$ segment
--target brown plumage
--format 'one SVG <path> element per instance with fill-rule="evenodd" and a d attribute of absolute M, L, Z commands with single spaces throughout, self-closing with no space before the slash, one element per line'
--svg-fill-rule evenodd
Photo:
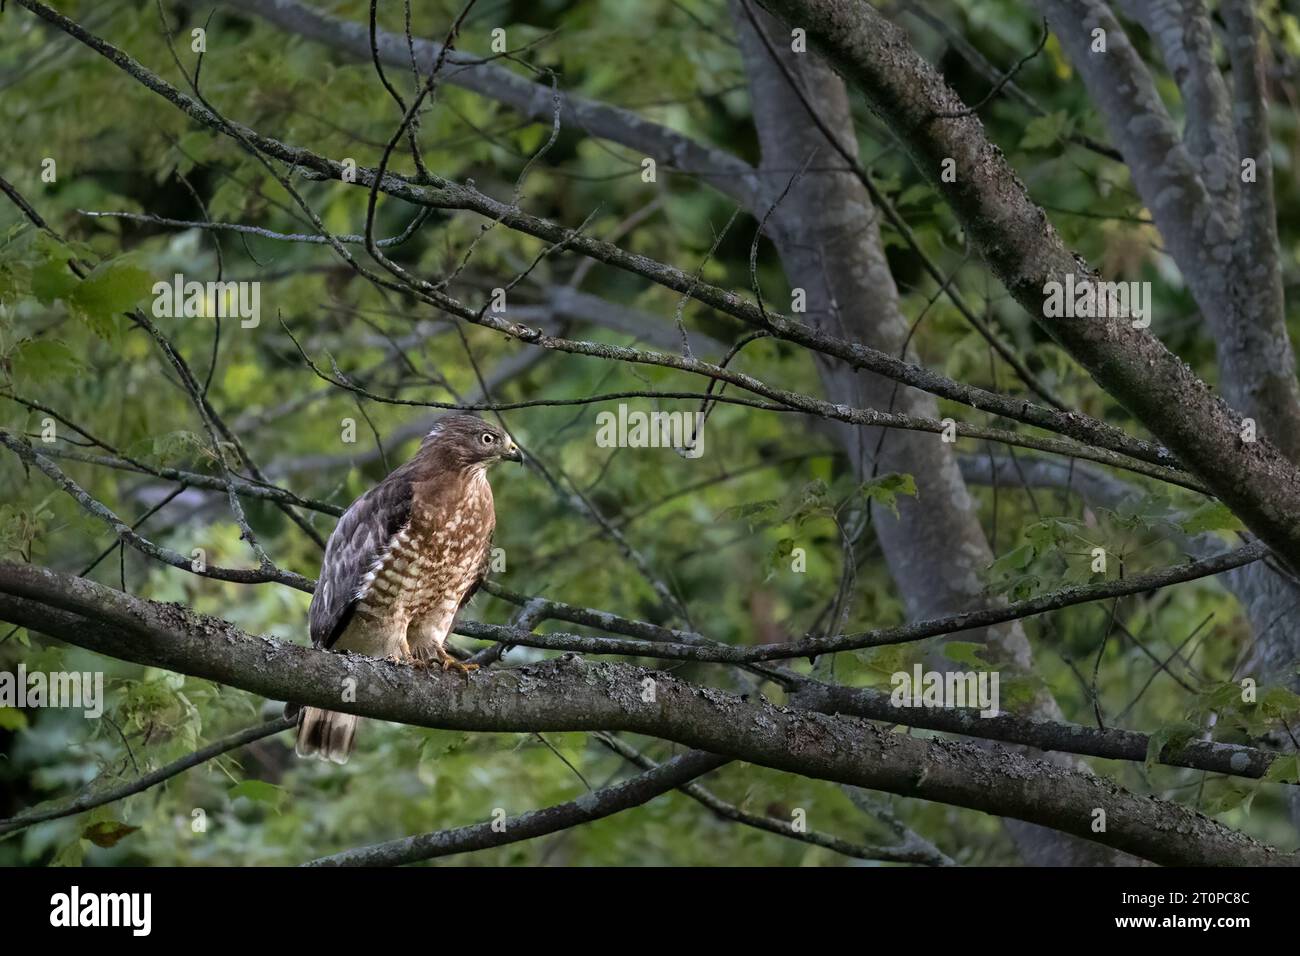
<path fill-rule="evenodd" d="M 351 504 L 330 537 L 308 616 L 312 640 L 317 647 L 427 665 L 431 660 L 466 669 L 443 648 L 458 611 L 473 594 L 487 569 L 495 518 L 492 492 L 485 469 L 497 460 L 521 461 L 519 449 L 499 428 L 471 415 L 450 415 L 440 419 L 413 458 Z M 357 716 L 305 706 L 299 716 L 297 752 L 344 763 L 353 748 Z"/>

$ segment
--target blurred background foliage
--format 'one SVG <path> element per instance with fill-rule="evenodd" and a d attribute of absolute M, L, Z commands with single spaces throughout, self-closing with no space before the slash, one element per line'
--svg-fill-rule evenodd
<path fill-rule="evenodd" d="M 447 317 L 361 282 L 324 247 L 86 216 L 80 210 L 131 212 L 311 232 L 284 189 L 230 139 L 211 134 L 98 57 L 13 6 L 0 19 L 0 170 L 69 242 L 38 234 L 7 202 L 0 207 L 0 391 L 45 404 L 127 457 L 215 475 L 216 464 L 201 423 L 153 342 L 120 316 L 159 279 L 260 279 L 262 322 L 255 330 L 224 320 L 208 397 L 271 478 L 301 495 L 344 506 L 412 452 L 413 441 L 373 443 L 429 410 L 357 399 L 311 373 L 280 325 L 282 319 L 317 363 L 404 401 L 443 401 L 475 391 L 477 376 L 519 361 L 526 347 Z M 355 758 L 344 768 L 295 760 L 288 734 L 262 741 L 116 804 L 0 838 L 0 864 L 292 864 L 342 848 L 562 802 L 629 772 L 628 765 L 583 734 L 470 735 L 366 722 Z M 716 408 L 698 461 L 657 449 L 599 449 L 593 439 L 598 405 L 511 410 L 505 423 L 566 487 L 580 489 L 684 601 L 698 630 L 735 644 L 782 640 L 818 625 L 841 580 L 843 526 L 866 502 L 829 439 L 800 419 L 726 404 Z M 459 48 L 485 55 L 497 26 L 534 66 L 555 71 L 562 89 L 621 105 L 758 162 L 747 87 L 720 0 L 484 0 L 469 14 Z M 120 782 L 278 712 L 278 705 L 199 680 L 111 661 L 7 627 L 0 631 L 0 669 L 104 670 L 110 695 L 103 721 L 60 710 L 0 710 L 0 816 Z M 1071 131 L 1105 139 L 1105 131 L 1054 40 L 1015 77 L 1046 115 L 1001 96 L 981 111 L 988 128 L 1068 243 L 1107 276 L 1154 283 L 1154 334 L 1213 382 L 1213 346 L 1123 167 L 1064 141 Z M 373 166 L 400 116 L 370 67 L 218 6 L 165 3 L 179 39 L 208 24 L 201 89 L 227 116 L 286 142 Z M 734 207 L 723 195 L 661 167 L 657 183 L 642 182 L 639 155 L 565 128 L 521 188 L 526 211 L 603 236 L 654 204 L 620 245 L 746 291 L 755 220 L 742 214 L 708 256 Z M 1173 732 L 1218 702 L 1251 636 L 1232 598 L 1204 581 L 1126 601 L 1125 625 L 1188 686 L 1161 672 L 1132 640 L 1110 639 L 1099 665 L 1104 710 L 1132 728 Z M 1193 496 L 1153 485 L 1128 514 L 1111 515 L 1056 492 L 972 489 L 998 559 L 989 586 L 1022 596 L 1088 577 L 1091 547 L 1112 554 L 1108 575 L 1179 561 L 1168 516 L 1197 504 Z M 655 591 L 593 522 L 535 472 L 502 467 L 495 475 L 504 586 L 648 620 L 667 620 Z M 675 793 L 632 811 L 555 836 L 444 863 L 844 865 L 835 853 L 720 821 Z M 1132 421 L 1033 325 L 967 252 L 953 218 L 859 101 L 859 147 L 879 183 L 975 309 L 993 316 L 1042 379 L 1075 407 L 1129 428 Z M 938 805 L 850 794 L 831 784 L 733 764 L 707 780 L 729 802 L 787 819 L 802 807 L 812 828 L 867 843 L 893 840 L 879 813 L 892 813 L 963 864 L 1012 863 L 1015 853 L 994 818 Z M 421 141 L 429 168 L 505 199 L 550 130 L 478 95 L 445 85 L 422 118 Z M 275 585 L 237 586 L 190 575 L 114 550 L 90 575 L 136 594 L 222 616 L 251 632 L 305 642 L 307 595 Z M 0 460 L 0 550 L 78 573 L 113 542 L 110 531 L 7 452 Z M 901 237 L 884 227 L 890 261 L 923 362 L 957 379 L 1008 392 L 1020 385 L 941 296 Z M 1278 846 L 1296 845 L 1277 787 L 1164 767 L 1092 762 L 1124 785 L 1189 803 Z M 1261 4 L 1274 46 L 1273 156 L 1288 289 L 1300 283 L 1297 100 L 1300 26 L 1276 1 Z M 1095 604 L 1027 622 L 1037 671 L 1005 696 L 1050 687 L 1070 720 L 1092 722 L 1087 679 L 1110 608 Z M 623 389 L 700 389 L 700 382 L 667 371 L 547 352 L 492 392 L 498 400 L 564 399 Z M 252 560 L 221 494 L 188 490 L 141 527 L 147 537 L 185 553 L 202 546 L 212 564 L 247 567 Z M 925 4 L 1003 69 L 1032 49 L 1042 28 L 1024 4 L 1002 0 L 943 0 Z M 182 88 L 153 3 L 76 1 L 57 7 Z M 498 226 L 485 235 L 450 291 L 476 306 L 541 252 L 540 242 Z M 421 276 L 446 276 L 483 227 L 471 214 L 436 214 L 390 256 Z M 67 473 L 129 521 L 156 505 L 172 488 L 150 477 L 63 459 Z M 899 622 L 904 612 L 868 529 L 845 630 Z M 830 680 L 880 687 L 931 649 L 905 645 L 798 664 Z M 320 550 L 273 505 L 246 499 L 249 520 L 280 567 L 315 576 Z M 671 331 L 676 294 L 599 265 L 581 277 L 582 290 L 651 314 Z M 816 394 L 819 380 L 807 353 L 769 340 L 747 348 L 739 367 L 784 387 Z M 331 231 L 364 230 L 366 190 L 293 179 Z M 989 88 L 928 25 L 888 6 L 969 103 Z M 214 318 L 157 319 L 160 328 L 201 375 L 213 359 Z M 511 294 L 511 307 L 535 304 L 574 277 L 580 258 L 549 256 Z M 682 314 L 692 335 L 734 342 L 737 326 L 691 302 Z M 759 243 L 758 274 L 767 301 L 789 303 L 789 288 L 770 245 Z M 459 5 L 439 0 L 416 4 L 416 33 L 441 38 Z M 0 397 L 0 427 L 35 435 L 45 415 Z M 1271 718 L 1226 708 L 1212 733 L 1230 741 Z M 376 232 L 399 235 L 414 210 L 383 198 Z M 732 675 L 709 665 L 679 665 L 680 676 L 731 687 Z M 615 343 L 637 338 L 563 319 L 570 335 Z M 99 264 L 94 283 L 76 283 L 64 265 L 72 253 Z M 504 622 L 513 608 L 483 594 L 469 614 Z M 347 0 L 327 8 L 361 24 L 368 4 Z M 401 31 L 401 3 L 381 3 L 381 26 Z M 61 447 L 93 453 L 73 431 L 60 425 Z M 1177 87 L 1161 72 L 1160 93 L 1178 115 Z M 791 548 L 806 549 L 807 572 L 791 571 Z M 56 159 L 57 183 L 41 182 L 44 158 Z M 344 418 L 357 420 L 356 443 L 341 441 Z M 1274 696 L 1277 714 L 1293 713 L 1295 700 Z M 322 537 L 334 519 L 307 512 Z M 507 665 L 544 654 L 516 648 Z M 1201 523 L 1231 538 L 1229 520 Z M 658 759 L 671 747 L 639 740 Z"/>

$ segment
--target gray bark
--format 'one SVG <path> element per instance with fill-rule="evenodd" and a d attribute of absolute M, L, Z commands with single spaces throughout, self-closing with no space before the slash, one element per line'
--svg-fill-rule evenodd
<path fill-rule="evenodd" d="M 845 84 L 814 54 L 793 54 L 779 24 L 759 8 L 753 14 L 770 42 L 765 44 L 738 0 L 730 3 L 750 86 L 752 109 L 762 151 L 759 175 L 769 202 L 777 202 L 766 223 L 791 285 L 806 290 L 808 323 L 841 339 L 858 342 L 916 364 L 917 356 L 907 344 L 909 331 L 880 238 L 879 215 L 861 181 L 851 171 L 825 171 L 824 166 L 843 164 L 771 56 L 774 51 L 842 146 L 857 156 L 857 140 Z M 897 517 L 881 507 L 874 510 L 875 531 L 894 581 L 913 621 L 980 607 L 988 601 L 981 575 L 994 558 L 950 446 L 932 434 L 839 425 L 835 432 L 859 480 L 895 471 L 914 475 L 917 497 L 899 500 Z M 818 353 L 814 356 L 827 398 L 832 402 L 938 419 L 938 404 L 933 396 Z M 1077 865 L 1111 862 L 1092 845 L 1062 838 L 1059 833 L 1010 821 L 1011 833 L 1027 863 Z M 962 638 L 987 644 L 1008 668 L 1025 673 L 1032 669 L 1032 651 L 1019 622 L 966 632 Z M 1033 715 L 1057 721 L 1062 715 L 1054 700 L 1042 694 L 1033 706 Z M 807 163 L 814 150 L 824 160 L 793 183 L 791 171 Z M 1078 761 L 1066 755 L 1051 756 L 1063 765 L 1078 767 Z"/>
<path fill-rule="evenodd" d="M 1063 282 L 1068 274 L 1090 282 L 1093 276 L 1066 247 L 998 149 L 986 139 L 982 125 L 930 65 L 917 54 L 901 31 L 868 4 L 839 0 L 764 0 L 764 5 L 787 22 L 806 28 L 810 43 L 866 95 L 873 108 L 896 133 L 919 169 L 947 200 L 975 246 L 1011 294 L 1105 389 L 1158 437 L 1293 568 L 1300 567 L 1300 473 L 1277 446 L 1267 440 L 1245 443 L 1241 441 L 1242 414 L 1222 401 L 1154 336 L 1120 319 L 1083 321 L 1047 314 L 1048 282 Z M 945 160 L 953 160 L 957 174 L 951 183 L 941 176 Z"/>
<path fill-rule="evenodd" d="M 0 618 L 102 654 L 224 683 L 266 696 L 420 726 L 483 732 L 622 730 L 660 737 L 715 754 L 797 774 L 957 805 L 1053 827 L 1159 863 L 1191 865 L 1298 865 L 1300 857 L 1276 851 L 1187 808 L 1128 792 L 1110 782 L 1011 753 L 892 733 L 867 720 L 785 708 L 691 684 L 664 673 L 621 664 L 594 663 L 570 656 L 516 669 L 494 669 L 467 675 L 424 671 L 371 658 L 336 654 L 244 634 L 226 621 L 192 613 L 181 606 L 145 601 L 101 585 L 36 566 L 0 562 Z M 1106 811 L 1105 832 L 1092 830 L 1097 808 Z M 648 701 L 643 691 L 645 678 L 653 679 L 657 693 Z M 343 687 L 356 687 L 356 701 L 344 700 Z"/>
<path fill-rule="evenodd" d="M 1232 77 L 1233 105 L 1213 55 L 1210 19 L 1202 0 L 1135 0 L 1124 5 L 1152 38 L 1181 92 L 1187 117 L 1181 144 L 1157 93 L 1151 74 L 1102 0 L 1038 0 L 1126 159 L 1136 185 L 1204 315 L 1216 346 L 1222 392 L 1234 408 L 1251 417 L 1292 462 L 1300 461 L 1300 392 L 1293 349 L 1286 326 L 1259 27 L 1249 0 L 1230 0 L 1222 5 Z M 1300 589 L 1264 564 L 1236 571 L 1228 581 L 1251 621 L 1254 643 L 1246 674 L 1300 688 L 1293 664 L 1300 654 Z M 1107 30 L 1107 54 L 1091 54 L 1088 39 L 1094 26 Z M 1254 181 L 1243 181 L 1240 160 L 1255 161 Z M 1293 817 L 1300 824 L 1300 803 L 1293 802 Z"/>

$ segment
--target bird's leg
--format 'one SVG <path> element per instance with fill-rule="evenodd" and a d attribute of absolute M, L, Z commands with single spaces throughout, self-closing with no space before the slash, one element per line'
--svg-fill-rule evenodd
<path fill-rule="evenodd" d="M 466 674 L 479 668 L 477 664 L 462 662 L 447 651 L 442 643 L 434 644 L 434 654 L 441 663 L 443 671 L 454 669 L 461 673 Z"/>
<path fill-rule="evenodd" d="M 408 641 L 403 639 L 401 652 L 399 655 L 399 661 L 418 670 L 424 670 L 428 668 L 429 664 L 427 659 L 415 653 L 412 649 Z"/>

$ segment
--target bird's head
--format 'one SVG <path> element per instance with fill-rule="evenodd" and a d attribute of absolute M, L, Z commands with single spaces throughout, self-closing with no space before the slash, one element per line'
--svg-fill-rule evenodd
<path fill-rule="evenodd" d="M 501 428 L 474 415 L 452 414 L 439 419 L 422 443 L 422 451 L 440 456 L 449 464 L 462 469 L 479 465 L 486 466 L 500 460 L 523 462 L 522 454 L 516 444 Z"/>

